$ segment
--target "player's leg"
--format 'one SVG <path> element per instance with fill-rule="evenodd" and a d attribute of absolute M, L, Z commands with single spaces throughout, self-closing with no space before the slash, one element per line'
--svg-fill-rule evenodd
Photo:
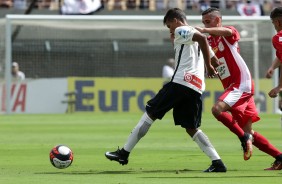
<path fill-rule="evenodd" d="M 212 113 L 216 119 L 226 126 L 226 127 L 230 129 L 230 131 L 237 135 L 240 138 L 244 136 L 244 132 L 240 126 L 235 122 L 231 114 L 226 111 L 229 111 L 231 108 L 228 104 L 221 100 L 219 100 L 213 105 L 212 109 Z"/>
<path fill-rule="evenodd" d="M 181 125 L 181 127 L 185 128 L 186 131 L 204 153 L 210 158 L 212 162 L 211 166 L 207 169 L 206 168 L 205 172 L 226 172 L 226 168 L 217 152 L 203 131 L 197 128 L 201 125 L 202 108 L 202 104 L 201 95 L 193 90 L 189 90 L 184 93 L 188 95 L 188 97 L 184 100 L 182 100 L 182 102 L 173 108 L 173 113 L 175 124 L 176 125 Z"/>
<path fill-rule="evenodd" d="M 196 132 L 192 137 L 192 138 L 203 152 L 211 159 L 212 163 L 208 169 L 204 170 L 204 172 L 226 172 L 227 170 L 226 166 L 225 166 L 216 150 L 205 133 L 201 130 L 199 129 L 198 128 Z M 190 135 L 189 131 L 190 130 L 186 129 L 187 133 Z"/>
<path fill-rule="evenodd" d="M 254 101 L 254 100 L 253 96 L 249 101 L 243 113 L 241 113 L 240 117 L 244 117 L 240 120 L 238 120 L 240 127 L 242 127 L 244 131 L 252 134 L 253 138 L 253 145 L 257 147 L 258 149 L 271 156 L 276 159 L 275 160 L 271 167 L 266 169 L 269 170 L 281 170 L 282 168 L 282 152 L 281 152 L 273 145 L 268 141 L 266 137 L 265 137 L 259 133 L 254 131 L 252 127 L 252 124 L 260 120 L 259 116 L 258 115 Z"/>
<path fill-rule="evenodd" d="M 226 126 L 232 132 L 237 135 L 238 138 L 240 139 L 242 148 L 243 148 L 243 152 L 244 160 L 248 160 L 251 157 L 252 153 L 252 135 L 248 133 L 245 133 L 243 129 L 239 126 L 236 120 L 233 116 L 233 115 L 237 113 L 234 113 L 237 107 L 239 110 L 244 111 L 244 106 L 245 108 L 244 102 L 250 98 L 251 97 L 247 95 L 242 93 L 238 90 L 234 90 L 231 88 L 232 90 L 227 90 L 221 95 L 219 99 L 214 105 L 212 108 L 212 112 L 215 118 Z M 232 115 L 227 112 L 228 111 L 232 112 Z"/>
<path fill-rule="evenodd" d="M 282 152 L 281 152 L 273 145 L 269 142 L 267 138 L 252 129 L 252 120 L 250 119 L 243 128 L 244 130 L 245 131 L 252 134 L 253 138 L 253 142 L 252 144 L 258 148 L 258 149 L 267 154 L 275 158 L 275 160 L 271 167 L 264 169 L 267 170 L 282 170 Z"/>
<path fill-rule="evenodd" d="M 153 123 L 156 119 L 162 119 L 162 118 L 166 113 L 168 111 L 173 108 L 174 101 L 174 97 L 172 91 L 174 91 L 173 87 L 174 88 L 172 83 L 169 83 L 164 86 L 163 87 L 154 98 L 148 101 L 146 107 L 146 111 L 141 118 L 138 123 L 131 132 L 123 148 L 112 152 L 106 152 L 105 155 L 109 160 L 113 160 L 118 162 L 123 165 L 126 165 L 128 162 L 128 158 L 130 153 L 142 137 L 144 137 L 147 133 Z"/>
<path fill-rule="evenodd" d="M 257 147 L 260 150 L 266 153 L 274 158 L 275 158 L 275 160 L 271 167 L 264 170 L 282 170 L 282 152 L 281 152 L 275 147 L 262 135 L 255 131 L 253 135 L 254 139 L 253 145 Z"/>
<path fill-rule="evenodd" d="M 239 125 L 244 128 L 243 129 L 244 131 L 252 134 L 253 138 L 253 145 L 263 152 L 275 158 L 275 160 L 271 167 L 269 168 L 264 169 L 267 170 L 281 170 L 282 168 L 282 152 L 278 150 L 275 146 L 270 143 L 267 138 L 260 134 L 260 133 L 253 130 L 252 125 L 255 122 L 259 120 L 259 119 L 253 98 L 251 99 L 250 99 L 249 103 L 244 113 L 245 120 L 242 121 L 243 123 Z"/>
<path fill-rule="evenodd" d="M 123 165 L 126 165 L 128 162 L 128 158 L 130 153 L 135 146 L 142 137 L 144 137 L 153 123 L 155 119 L 154 120 L 148 116 L 149 115 L 145 112 L 141 118 L 138 123 L 132 131 L 127 140 L 123 148 L 121 149 L 118 148 L 116 151 L 110 152 L 106 152 L 105 155 L 109 160 L 113 160 L 118 162 Z"/>

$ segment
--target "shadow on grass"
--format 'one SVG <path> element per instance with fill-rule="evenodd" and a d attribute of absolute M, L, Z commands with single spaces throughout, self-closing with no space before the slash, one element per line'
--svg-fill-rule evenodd
<path fill-rule="evenodd" d="M 105 171 L 98 170 L 80 171 L 74 171 L 66 172 L 62 171 L 54 172 L 37 172 L 33 174 L 59 175 L 98 175 L 127 174 L 157 174 L 155 173 L 164 174 L 175 174 L 175 176 L 145 176 L 140 178 L 146 178 L 150 179 L 157 178 L 180 178 L 178 177 L 185 178 L 240 178 L 238 177 L 247 178 L 251 178 L 255 177 L 259 178 L 266 177 L 281 177 L 282 173 L 275 173 L 279 175 L 269 175 L 270 172 L 265 172 L 265 174 L 259 173 L 256 175 L 250 175 L 246 173 L 246 176 L 242 171 L 234 170 L 230 170 L 226 173 L 205 173 L 200 170 L 191 170 L 187 169 L 179 170 L 144 170 L 141 168 L 138 170 L 127 170 Z M 190 173 L 194 173 L 201 174 L 202 175 L 195 176 L 196 175 L 190 176 L 186 176 L 182 174 L 188 174 Z M 233 175 L 228 175 L 230 171 Z M 238 172 L 238 175 L 235 173 Z"/>
<path fill-rule="evenodd" d="M 163 176 L 157 177 L 141 177 L 139 178 L 148 179 L 157 179 L 164 178 L 162 179 L 168 178 L 166 179 L 171 179 L 176 178 L 174 179 L 185 178 L 183 179 L 192 178 L 267 178 L 280 177 L 282 176 L 270 176 L 262 175 L 264 176 L 260 175 L 240 175 L 232 176 L 230 175 L 224 176 L 224 173 L 222 173 L 219 175 L 214 176 L 216 175 L 208 176 L 209 175 L 198 176 L 184 176 L 179 175 L 179 177 L 172 177 L 174 176 L 170 177 Z M 213 173 L 216 174 L 220 174 L 218 173 Z M 207 174 L 209 174 L 208 172 Z"/>
<path fill-rule="evenodd" d="M 96 174 L 134 174 L 151 173 L 173 173 L 171 174 L 178 172 L 183 172 L 192 171 L 192 170 L 173 170 L 144 170 L 141 169 L 137 170 L 126 170 L 108 171 L 98 171 L 94 170 L 84 171 L 73 171 L 67 172 L 62 171 L 54 172 L 37 172 L 33 174 L 50 174 L 50 175 L 54 174 L 58 174 L 75 175 L 79 175 Z"/>

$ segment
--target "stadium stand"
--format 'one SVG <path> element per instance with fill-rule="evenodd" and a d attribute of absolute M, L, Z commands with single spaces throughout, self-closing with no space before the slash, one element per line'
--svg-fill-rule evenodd
<path fill-rule="evenodd" d="M 133 15 L 138 14 L 163 15 L 164 11 L 169 8 L 174 7 L 178 7 L 184 10 L 187 10 L 189 15 L 198 15 L 200 10 L 208 6 L 220 8 L 223 12 L 223 15 L 239 15 L 236 10 L 236 5 L 239 3 L 245 3 L 250 2 L 259 3 L 262 7 L 265 13 L 265 14 L 269 14 L 273 7 L 282 6 L 282 0 L 254 0 L 250 1 L 246 0 L 172 0 L 174 1 L 168 0 L 100 0 L 103 4 L 103 11 L 99 11 L 98 14 L 103 15 L 111 15 L 122 14 Z M 0 0 L 0 17 L 3 17 L 7 14 L 22 14 L 32 0 Z M 36 6 L 32 13 L 33 14 L 59 14 L 60 5 L 65 1 L 63 0 L 37 0 Z"/>

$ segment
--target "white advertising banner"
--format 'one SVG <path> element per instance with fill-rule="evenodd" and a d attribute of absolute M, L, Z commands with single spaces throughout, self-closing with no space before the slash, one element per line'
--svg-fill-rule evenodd
<path fill-rule="evenodd" d="M 67 109 L 67 104 L 61 102 L 66 99 L 65 93 L 68 91 L 68 87 L 67 78 L 60 78 L 58 79 L 44 79 L 28 80 L 21 82 L 13 83 L 11 87 L 11 113 L 40 113 L 44 114 L 57 113 L 65 113 Z M 0 103 L 1 113 L 4 113 L 6 111 L 5 98 L 6 98 L 5 91 L 5 84 L 1 83 L 0 86 L 0 98 L 1 96 Z"/>

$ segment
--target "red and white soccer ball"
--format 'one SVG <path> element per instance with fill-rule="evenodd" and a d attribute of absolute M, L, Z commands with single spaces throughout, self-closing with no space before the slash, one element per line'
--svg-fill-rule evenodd
<path fill-rule="evenodd" d="M 72 150 L 68 147 L 64 145 L 56 145 L 50 152 L 50 156 L 49 154 L 51 164 L 55 167 L 59 169 L 64 169 L 68 167 L 72 164 L 73 160 L 73 154 Z"/>

